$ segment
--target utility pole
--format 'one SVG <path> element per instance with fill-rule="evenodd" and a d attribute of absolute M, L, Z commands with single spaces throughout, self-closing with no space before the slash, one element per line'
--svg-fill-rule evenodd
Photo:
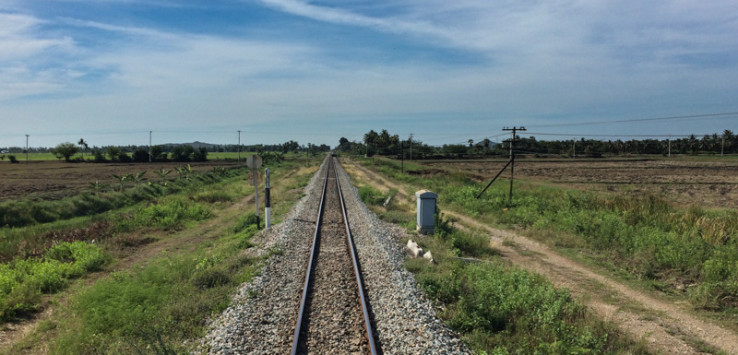
<path fill-rule="evenodd" d="M 668 148 L 668 157 L 671 157 L 671 146 L 670 137 L 667 138 Z"/>
<path fill-rule="evenodd" d="M 721 157 L 723 156 L 724 152 L 724 148 L 725 138 L 724 133 L 721 139 Z"/>
<path fill-rule="evenodd" d="M 401 173 L 404 174 L 404 145 L 401 140 L 400 144 L 401 146 Z"/>
<path fill-rule="evenodd" d="M 26 160 L 28 163 L 29 157 L 29 134 L 26 134 Z"/>
<path fill-rule="evenodd" d="M 573 151 L 572 149 L 573 158 L 576 158 L 576 139 L 573 139 Z"/>
<path fill-rule="evenodd" d="M 411 161 L 412 159 L 412 143 L 413 133 L 410 133 L 409 137 L 410 149 L 410 155 L 409 157 Z"/>
<path fill-rule="evenodd" d="M 518 127 L 508 128 L 504 127 L 502 131 L 512 131 L 512 137 L 510 141 L 510 159 L 511 173 L 510 182 L 509 199 L 508 206 L 511 207 L 512 203 L 513 190 L 514 172 L 514 164 L 515 156 L 513 150 L 513 144 L 516 137 L 516 131 L 526 131 L 526 127 Z"/>
<path fill-rule="evenodd" d="M 153 162 L 152 161 L 152 132 L 150 129 L 149 134 L 149 163 Z"/>
<path fill-rule="evenodd" d="M 241 130 L 238 130 L 238 149 L 237 147 L 238 153 L 238 162 L 240 165 L 240 161 L 241 143 Z"/>

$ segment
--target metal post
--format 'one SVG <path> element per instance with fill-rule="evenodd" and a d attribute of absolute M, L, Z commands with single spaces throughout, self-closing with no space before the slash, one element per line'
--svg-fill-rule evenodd
<path fill-rule="evenodd" d="M 152 132 L 150 129 L 149 134 L 149 163 L 153 162 L 152 161 Z"/>
<path fill-rule="evenodd" d="M 29 136 L 30 135 L 26 134 L 26 160 L 28 163 L 29 157 L 29 143 L 28 145 L 29 140 Z"/>
<path fill-rule="evenodd" d="M 240 159 L 241 155 L 240 156 L 241 150 L 241 130 L 238 130 L 238 149 L 237 147 L 238 153 L 238 163 L 240 163 Z"/>
<path fill-rule="evenodd" d="M 270 169 L 266 167 L 265 172 L 265 228 L 269 230 L 271 223 L 271 218 L 270 187 Z"/>
<path fill-rule="evenodd" d="M 667 140 L 668 144 L 668 157 L 671 157 L 671 147 L 670 136 Z"/>
<path fill-rule="evenodd" d="M 257 230 L 259 227 L 259 208 L 258 187 L 258 178 L 257 180 L 258 169 L 252 169 L 253 181 L 255 189 L 255 196 L 256 216 L 256 220 Z"/>

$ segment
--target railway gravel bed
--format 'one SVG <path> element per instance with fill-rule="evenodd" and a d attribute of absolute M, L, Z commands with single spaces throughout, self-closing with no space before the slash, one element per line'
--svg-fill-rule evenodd
<path fill-rule="evenodd" d="M 256 254 L 271 253 L 260 274 L 237 291 L 230 306 L 211 322 L 208 334 L 202 339 L 198 352 L 212 354 L 284 354 L 290 352 L 302 288 L 302 284 L 322 188 L 322 178 L 328 165 L 324 163 L 306 188 L 306 196 L 301 199 L 281 224 L 261 233 L 252 242 L 260 244 L 247 251 Z M 372 311 L 375 328 L 375 339 L 383 354 L 470 354 L 468 347 L 436 317 L 432 304 L 421 293 L 412 274 L 403 269 L 404 256 L 403 243 L 407 237 L 403 229 L 381 221 L 363 205 L 344 170 L 339 165 L 338 169 L 350 222 L 364 278 L 364 284 Z"/>

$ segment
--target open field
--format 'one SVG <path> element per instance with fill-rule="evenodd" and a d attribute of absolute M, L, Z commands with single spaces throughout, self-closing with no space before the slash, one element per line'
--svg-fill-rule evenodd
<path fill-rule="evenodd" d="M 503 259 L 518 267 L 543 275 L 557 286 L 566 288 L 600 318 L 615 323 L 624 332 L 655 353 L 684 354 L 709 354 L 738 353 L 735 278 L 737 216 L 734 208 L 710 207 L 701 199 L 679 199 L 639 181 L 648 181 L 638 175 L 664 178 L 675 183 L 693 183 L 691 171 L 705 167 L 713 173 L 701 175 L 729 186 L 732 176 L 721 171 L 735 171 L 734 159 L 693 159 L 689 157 L 670 161 L 632 160 L 616 161 L 604 159 L 584 162 L 576 160 L 524 160 L 516 164 L 515 196 L 512 205 L 508 204 L 508 171 L 479 200 L 474 197 L 507 161 L 405 161 L 403 173 L 399 161 L 381 158 L 356 160 L 348 170 L 363 189 L 376 191 L 369 200 L 376 201 L 374 208 L 385 219 L 413 227 L 414 190 L 429 189 L 439 194 L 438 207 L 454 227 L 472 234 L 484 236 Z M 451 310 L 458 310 L 457 298 L 437 293 L 433 279 L 425 280 L 427 269 L 419 269 L 415 276 L 428 288 L 429 294 Z M 589 166 L 601 169 L 599 176 L 623 170 L 629 174 L 615 175 L 622 180 L 603 180 L 622 191 L 614 192 L 593 178 L 589 182 L 572 178 L 562 170 L 569 169 L 578 177 L 594 176 Z M 459 234 L 443 239 L 458 251 L 483 249 Z M 420 239 L 421 245 L 437 251 L 430 241 Z M 410 218 L 403 218 L 397 209 L 410 213 Z M 383 204 L 387 196 L 392 196 L 389 206 Z M 486 259 L 472 254 L 472 260 Z"/>
<path fill-rule="evenodd" d="M 681 206 L 694 205 L 705 207 L 738 207 L 738 160 L 733 157 L 720 158 L 716 157 L 704 157 L 697 159 L 687 158 L 637 159 L 536 159 L 517 158 L 515 164 L 515 178 L 554 184 L 563 187 L 595 191 L 605 191 L 630 195 L 655 194 Z M 487 160 L 462 160 L 418 161 L 422 166 L 455 171 L 462 171 L 481 181 L 488 181 L 507 163 L 506 159 L 491 159 Z M 509 177 L 509 168 L 502 176 Z"/>
<path fill-rule="evenodd" d="M 157 171 L 161 169 L 168 170 L 173 170 L 180 167 L 186 167 L 188 163 L 165 162 L 159 163 L 72 163 L 61 161 L 33 161 L 26 163 L 13 164 L 6 162 L 0 164 L 0 200 L 16 199 L 26 197 L 34 197 L 55 198 L 72 195 L 86 190 L 91 191 L 90 184 L 97 181 L 109 189 L 113 188 L 119 182 L 111 175 L 137 174 L 146 170 L 145 179 L 158 179 Z M 210 170 L 217 166 L 236 166 L 236 161 L 222 161 L 214 160 L 209 162 L 189 163 L 193 171 L 198 172 Z M 177 174 L 173 171 L 168 174 L 168 178 L 175 178 Z"/>

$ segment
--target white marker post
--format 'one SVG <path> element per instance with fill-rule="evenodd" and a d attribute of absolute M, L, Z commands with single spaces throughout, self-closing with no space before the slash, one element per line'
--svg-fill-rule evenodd
<path fill-rule="evenodd" d="M 252 170 L 254 189 L 255 187 L 255 196 L 256 216 L 256 220 L 257 230 L 259 227 L 259 210 L 258 187 L 258 179 L 257 175 L 258 173 L 258 169 L 262 164 L 262 160 L 260 156 L 256 155 L 252 155 L 247 158 L 247 166 Z"/>
<path fill-rule="evenodd" d="M 268 167 L 265 170 L 265 228 L 269 230 L 271 222 L 271 218 L 270 211 L 271 213 L 270 194 L 270 171 Z"/>

